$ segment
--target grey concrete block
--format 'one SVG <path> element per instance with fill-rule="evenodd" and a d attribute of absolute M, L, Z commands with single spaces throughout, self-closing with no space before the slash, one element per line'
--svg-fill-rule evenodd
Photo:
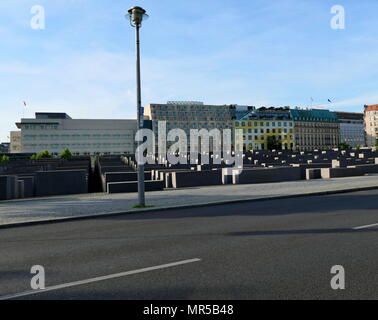
<path fill-rule="evenodd" d="M 239 174 L 233 174 L 233 184 L 243 184 L 266 183 L 273 182 L 290 181 L 301 180 L 301 169 L 298 167 L 284 167 L 280 168 L 268 168 L 254 169 L 244 170 Z"/>
<path fill-rule="evenodd" d="M 138 179 L 137 172 L 106 172 L 105 175 L 106 181 L 107 183 L 112 182 L 120 182 L 137 181 Z M 145 171 L 144 174 L 145 180 L 152 180 L 152 176 L 151 171 Z"/>
<path fill-rule="evenodd" d="M 14 176 L 0 176 L 0 200 L 7 200 L 14 199 L 15 197 L 15 183 L 16 177 Z"/>
<path fill-rule="evenodd" d="M 138 180 L 138 176 L 137 172 L 105 172 L 102 179 L 103 185 L 103 191 L 107 193 L 107 184 L 113 182 L 123 182 L 136 181 Z M 144 176 L 145 181 L 150 180 L 152 180 L 152 176 L 151 171 L 145 171 Z"/>
<path fill-rule="evenodd" d="M 24 181 L 22 180 L 17 180 L 17 198 L 20 199 L 24 198 Z"/>
<path fill-rule="evenodd" d="M 321 168 L 318 168 L 314 169 L 306 169 L 306 180 L 319 179 L 321 179 Z"/>
<path fill-rule="evenodd" d="M 231 168 L 223 168 L 222 171 L 222 184 L 232 184 L 232 173 L 233 169 Z"/>
<path fill-rule="evenodd" d="M 35 192 L 34 182 L 35 180 L 34 176 L 29 176 L 25 177 L 21 176 L 17 179 L 20 180 L 24 182 L 24 198 L 29 198 L 34 196 Z"/>
<path fill-rule="evenodd" d="M 161 172 L 161 179 L 159 180 L 164 180 L 165 182 L 165 188 L 173 188 L 172 180 L 172 176 L 171 172 Z"/>
<path fill-rule="evenodd" d="M 17 199 L 18 197 L 18 191 L 17 176 L 11 176 L 10 181 L 9 180 L 10 184 L 11 199 Z"/>
<path fill-rule="evenodd" d="M 322 168 L 321 171 L 321 176 L 323 179 L 336 178 L 344 177 L 361 176 L 365 174 L 360 168 L 354 167 L 349 167 L 347 168 Z"/>
<path fill-rule="evenodd" d="M 131 168 L 132 167 L 120 166 L 101 166 L 101 173 L 103 174 L 109 172 L 130 172 L 132 173 L 136 171 Z"/>
<path fill-rule="evenodd" d="M 64 195 L 73 194 L 79 194 L 88 192 L 88 179 L 87 174 L 85 170 L 69 170 L 67 171 L 61 170 L 57 171 L 37 172 L 35 178 L 35 195 L 38 196 Z"/>
<path fill-rule="evenodd" d="M 309 169 L 315 169 L 326 168 L 330 168 L 332 164 L 328 163 L 313 163 L 311 164 L 294 164 L 291 166 L 295 167 L 299 167 L 301 170 L 301 179 L 305 180 L 307 177 L 306 170 Z"/>
<path fill-rule="evenodd" d="M 222 185 L 222 170 L 212 170 L 210 171 L 191 171 L 173 172 L 171 173 L 172 179 L 172 184 L 173 188 L 194 187 L 199 186 Z"/>

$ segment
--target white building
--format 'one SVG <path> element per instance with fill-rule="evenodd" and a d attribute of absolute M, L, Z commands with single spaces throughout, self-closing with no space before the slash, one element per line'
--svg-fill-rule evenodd
<path fill-rule="evenodd" d="M 364 119 L 365 127 L 366 141 L 366 145 L 369 147 L 374 147 L 377 145 L 378 141 L 378 105 L 365 105 L 364 110 Z"/>
<path fill-rule="evenodd" d="M 21 131 L 13 131 L 11 132 L 10 133 L 10 153 L 21 153 L 22 151 L 21 135 Z"/>
<path fill-rule="evenodd" d="M 104 155 L 113 154 L 127 154 L 135 152 L 135 144 L 134 139 L 137 128 L 137 120 L 73 119 L 64 113 L 36 113 L 36 117 L 32 119 L 23 119 L 15 125 L 22 131 L 11 133 L 11 153 L 39 153 L 46 150 L 53 154 L 59 154 L 67 147 L 74 155 L 93 155 L 100 154 Z"/>
<path fill-rule="evenodd" d="M 364 116 L 363 113 L 343 112 L 335 112 L 339 120 L 340 124 L 340 139 L 341 143 L 345 143 L 353 147 L 362 146 L 366 145 L 365 144 Z"/>

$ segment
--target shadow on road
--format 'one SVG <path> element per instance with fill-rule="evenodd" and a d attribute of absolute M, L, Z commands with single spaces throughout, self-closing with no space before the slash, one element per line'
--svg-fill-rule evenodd
<path fill-rule="evenodd" d="M 293 230 L 279 230 L 257 231 L 249 231 L 237 232 L 229 233 L 229 235 L 234 236 L 248 236 L 283 235 L 291 235 L 300 234 L 298 235 L 307 234 L 324 234 L 347 233 L 378 232 L 378 228 L 376 229 L 370 229 L 356 230 L 345 228 L 335 228 L 333 229 L 315 229 Z"/>

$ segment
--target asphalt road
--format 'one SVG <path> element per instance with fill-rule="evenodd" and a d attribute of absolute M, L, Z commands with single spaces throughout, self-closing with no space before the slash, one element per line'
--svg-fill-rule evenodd
<path fill-rule="evenodd" d="M 378 190 L 345 194 L 256 202 L 120 216 L 13 228 L 0 230 L 0 297 L 29 292 L 32 275 L 29 271 L 33 265 L 43 265 L 46 275 L 46 286 L 50 291 L 14 296 L 19 299 L 378 299 L 378 224 Z M 334 265 L 342 265 L 345 270 L 346 290 L 333 290 L 329 284 L 333 275 L 329 272 Z"/>

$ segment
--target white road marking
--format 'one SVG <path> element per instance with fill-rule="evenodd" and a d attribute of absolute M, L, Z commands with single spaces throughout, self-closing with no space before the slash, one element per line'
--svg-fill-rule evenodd
<path fill-rule="evenodd" d="M 352 229 L 356 230 L 359 230 L 369 228 L 378 226 L 378 223 L 376 223 L 374 224 L 362 226 L 356 227 Z"/>
<path fill-rule="evenodd" d="M 175 262 L 156 266 L 150 267 L 119 273 L 103 276 L 93 278 L 84 280 L 67 283 L 48 287 L 44 289 L 38 290 L 28 291 L 16 294 L 4 296 L 0 296 L 0 300 L 7 300 L 27 296 L 33 295 L 56 290 L 77 286 L 97 282 L 117 278 L 132 275 L 151 271 L 173 267 L 177 266 L 201 261 L 201 259 L 196 258 L 192 259 Z"/>

